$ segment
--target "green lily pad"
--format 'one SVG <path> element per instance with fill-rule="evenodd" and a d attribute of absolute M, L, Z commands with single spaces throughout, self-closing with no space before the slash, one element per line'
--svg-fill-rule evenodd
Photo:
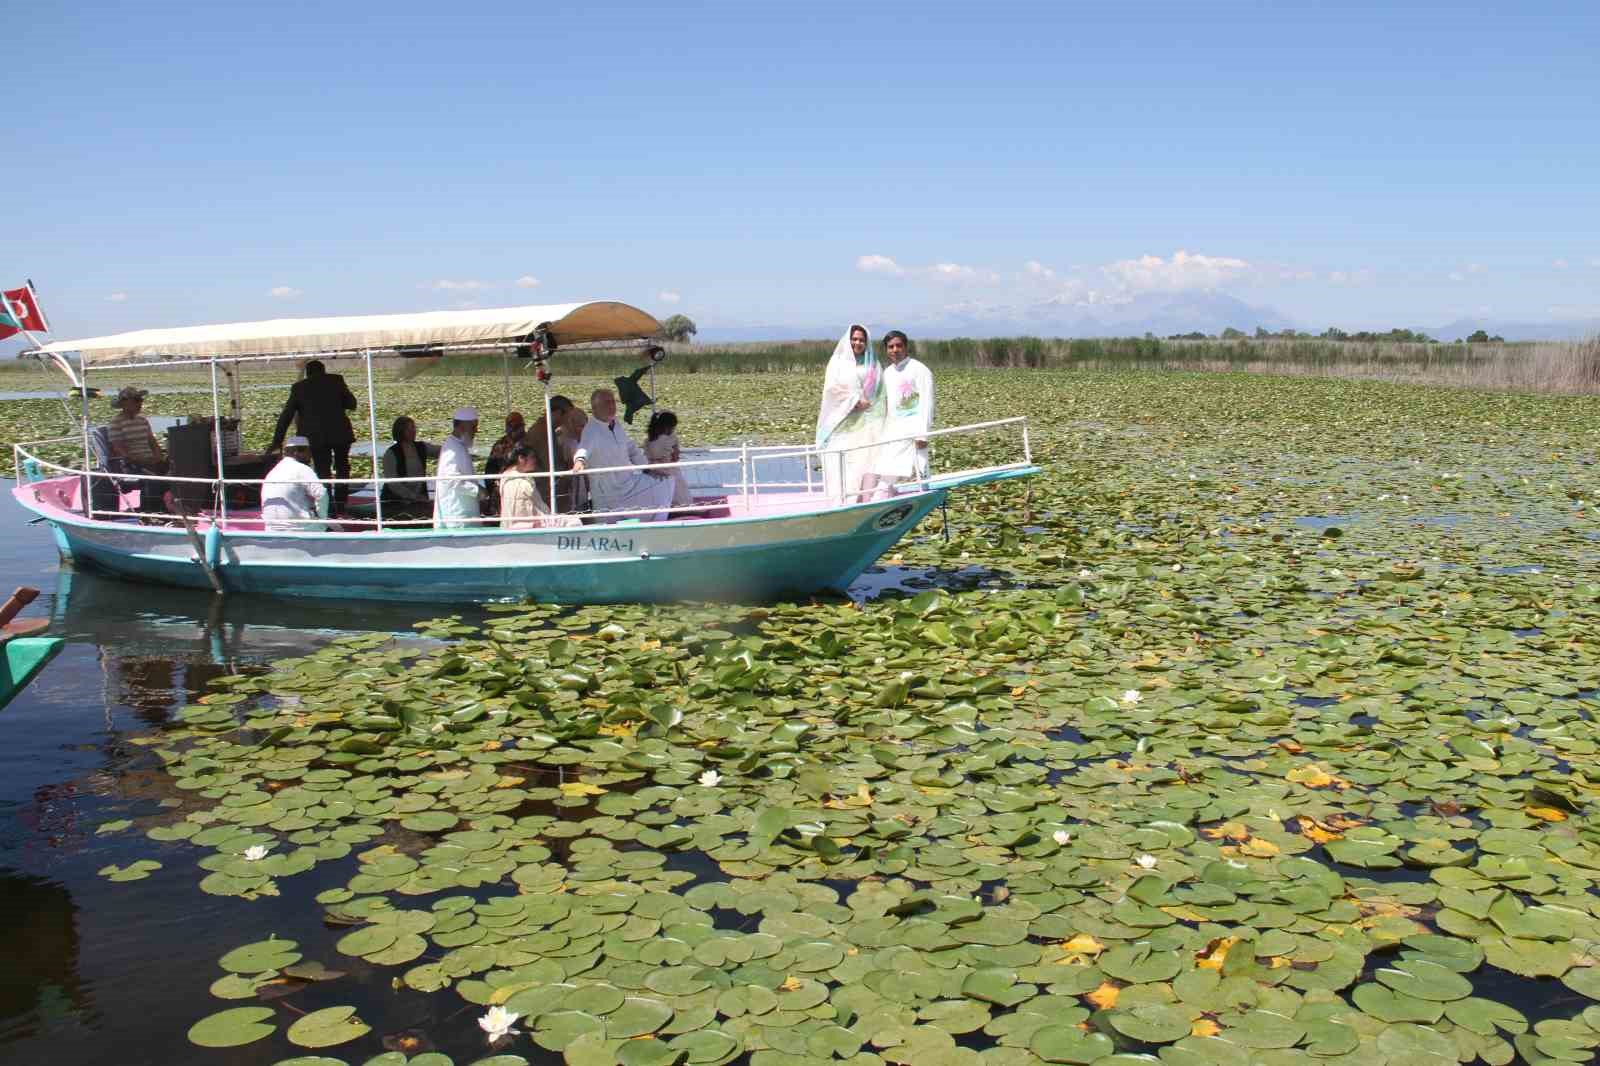
<path fill-rule="evenodd" d="M 370 1032 L 370 1027 L 355 1016 L 355 1007 L 335 1006 L 314 1011 L 297 1019 L 287 1030 L 286 1035 L 290 1042 L 303 1047 L 318 1048 L 338 1045 L 358 1038 Z"/>
<path fill-rule="evenodd" d="M 215 1013 L 195 1023 L 187 1032 L 190 1042 L 203 1047 L 222 1048 L 242 1046 L 267 1037 L 275 1031 L 276 1025 L 267 1020 L 275 1018 L 275 1013 L 271 1008 L 255 1007 L 238 1007 Z"/>

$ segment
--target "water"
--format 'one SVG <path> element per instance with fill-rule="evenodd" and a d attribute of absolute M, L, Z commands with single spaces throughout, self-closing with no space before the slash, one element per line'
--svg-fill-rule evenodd
<path fill-rule="evenodd" d="M 160 728 L 172 712 L 204 692 L 209 679 L 311 651 L 342 632 L 412 632 L 412 623 L 438 612 L 425 606 L 291 603 L 233 597 L 214 603 L 207 594 L 130 584 L 60 568 L 48 529 L 33 525 L 7 494 L 0 509 L 0 580 L 37 587 L 43 593 L 21 616 L 52 618 L 52 633 L 68 638 L 61 652 L 0 714 L 0 959 L 0 1063 L 269 1063 L 283 1056 L 280 1041 L 223 1053 L 192 1047 L 185 1033 L 194 1020 L 234 1003 L 214 999 L 206 989 L 221 973 L 215 961 L 229 947 L 275 934 L 318 945 L 315 957 L 336 958 L 318 908 L 212 897 L 200 892 L 185 849 L 154 848 L 137 830 L 97 836 L 95 828 L 108 820 L 153 816 L 174 790 L 145 746 L 131 742 Z M 116 885 L 96 875 L 98 868 L 148 857 L 167 863 L 146 880 Z M 348 1003 L 390 995 L 375 974 L 373 980 L 339 981 Z M 392 1002 L 370 1013 L 392 1018 Z"/>

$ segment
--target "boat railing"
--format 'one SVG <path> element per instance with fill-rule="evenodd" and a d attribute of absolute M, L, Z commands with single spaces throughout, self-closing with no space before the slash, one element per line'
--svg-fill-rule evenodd
<path fill-rule="evenodd" d="M 901 482 L 897 491 L 921 491 L 941 481 L 1026 468 L 1033 462 L 1025 415 L 838 448 L 748 444 L 706 447 L 701 451 L 726 458 L 689 459 L 678 462 L 524 473 L 512 469 L 493 475 L 427 475 L 401 478 L 361 477 L 318 479 L 324 484 L 372 488 L 376 513 L 373 518 L 273 518 L 273 531 L 293 531 L 293 526 L 321 532 L 333 521 L 343 532 L 434 527 L 434 518 L 386 518 L 382 487 L 403 484 L 443 485 L 458 482 L 489 483 L 530 476 L 549 485 L 557 479 L 612 474 L 652 473 L 668 478 L 684 470 L 737 469 L 738 480 L 698 485 L 703 494 L 724 490 L 727 498 L 716 502 L 731 514 L 751 515 L 764 510 L 763 495 L 802 495 L 804 506 L 835 507 L 868 501 L 872 494 L 846 490 L 825 475 L 830 462 L 842 467 L 845 454 L 913 441 L 928 442 L 1019 426 L 1022 452 L 1020 460 L 933 474 Z M 80 512 L 90 519 L 161 518 L 161 512 L 94 508 L 93 479 L 108 479 L 117 484 L 115 495 L 120 498 L 125 483 L 208 487 L 216 504 L 204 517 L 227 528 L 230 489 L 255 487 L 257 495 L 268 478 L 223 478 L 85 470 L 47 460 L 33 450 L 44 446 L 77 442 L 79 438 L 65 437 L 13 444 L 15 467 L 19 483 L 42 480 L 46 470 L 55 472 L 50 476 L 83 478 Z M 529 528 L 573 523 L 604 524 L 665 514 L 671 517 L 704 516 L 710 501 L 701 500 L 682 507 L 617 509 L 558 516 L 536 515 L 526 521 Z M 756 464 L 799 459 L 805 471 L 805 480 L 763 480 L 756 476 Z M 450 519 L 456 527 L 500 527 L 500 515 Z M 238 516 L 252 522 L 260 521 L 258 513 Z"/>

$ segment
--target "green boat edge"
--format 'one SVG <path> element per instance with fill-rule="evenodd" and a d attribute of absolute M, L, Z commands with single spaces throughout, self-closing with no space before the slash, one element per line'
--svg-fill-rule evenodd
<path fill-rule="evenodd" d="M 0 709 L 6 707 L 15 695 L 23 689 L 54 656 L 65 642 L 63 637 L 18 637 L 10 640 L 0 647 L 4 657 L 0 661 Z"/>

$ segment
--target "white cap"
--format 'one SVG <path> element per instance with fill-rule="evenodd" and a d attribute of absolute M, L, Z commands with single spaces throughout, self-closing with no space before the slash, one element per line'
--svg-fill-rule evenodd
<path fill-rule="evenodd" d="M 458 422 L 473 421 L 479 421 L 479 413 L 476 407 L 461 407 L 455 411 L 452 416 L 453 420 Z"/>
<path fill-rule="evenodd" d="M 285 438 L 284 445 L 284 449 L 297 448 L 309 448 L 310 446 L 308 438 L 301 435 L 295 435 Z"/>

